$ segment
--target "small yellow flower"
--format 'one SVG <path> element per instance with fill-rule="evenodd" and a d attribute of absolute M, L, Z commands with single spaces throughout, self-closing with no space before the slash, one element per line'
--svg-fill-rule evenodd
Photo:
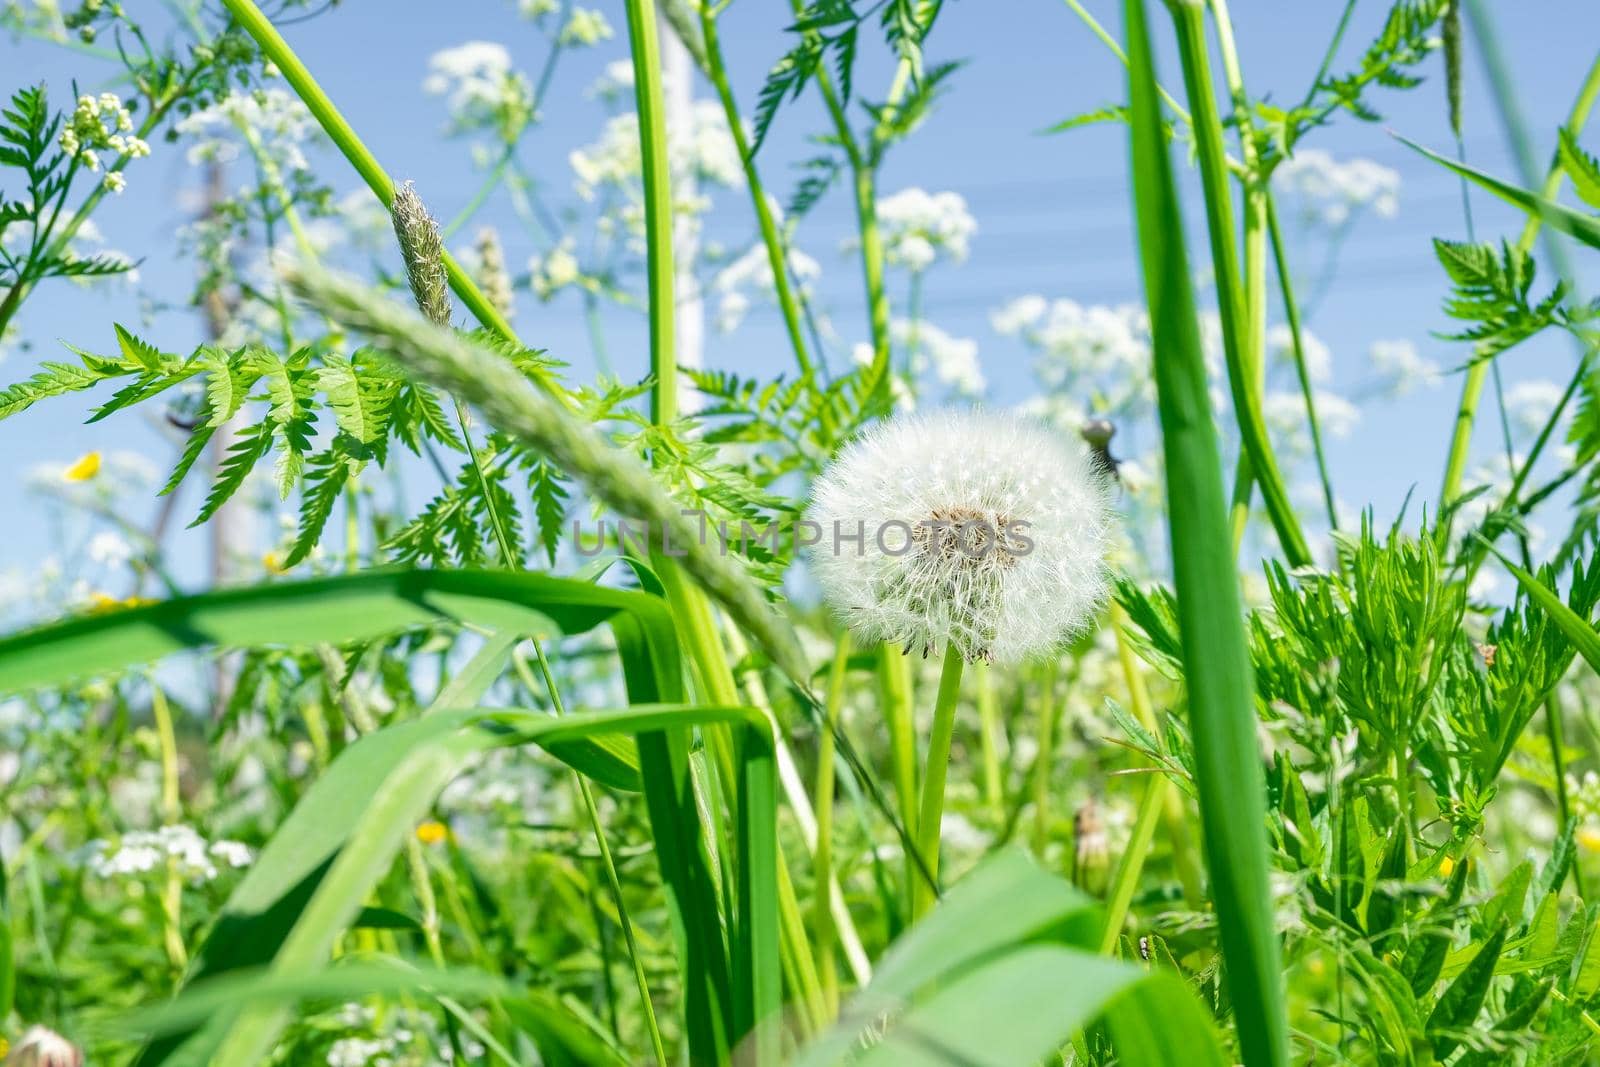
<path fill-rule="evenodd" d="M 1439 872 L 1442 877 L 1449 877 L 1452 873 L 1455 867 L 1455 860 L 1451 857 L 1447 855 L 1441 859 L 1439 867 Z"/>
<path fill-rule="evenodd" d="M 93 478 L 99 473 L 102 463 L 101 453 L 97 451 L 90 451 L 78 459 L 63 472 L 63 480 L 70 483 L 79 483 L 87 481 Z"/>
<path fill-rule="evenodd" d="M 446 840 L 449 836 L 449 832 L 446 826 L 437 820 L 428 820 L 418 825 L 415 831 L 417 839 L 425 845 L 436 845 Z"/>
<path fill-rule="evenodd" d="M 1592 853 L 1600 853 L 1600 829 L 1590 825 L 1586 825 L 1577 831 L 1576 836 L 1577 843 L 1582 850 Z"/>
<path fill-rule="evenodd" d="M 262 556 L 262 565 L 267 573 L 273 575 L 283 575 L 288 572 L 282 565 L 279 554 L 274 551 L 269 551 Z"/>
<path fill-rule="evenodd" d="M 89 594 L 88 601 L 88 609 L 91 613 L 98 614 L 118 610 L 137 607 L 154 602 L 149 599 L 136 596 L 117 598 L 99 591 L 94 591 Z"/>

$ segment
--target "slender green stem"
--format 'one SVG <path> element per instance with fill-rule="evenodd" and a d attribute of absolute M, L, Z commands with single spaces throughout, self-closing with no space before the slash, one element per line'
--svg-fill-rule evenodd
<path fill-rule="evenodd" d="M 937 695 L 924 772 L 916 835 L 919 851 L 930 874 L 936 881 L 939 868 L 941 833 L 945 789 L 953 737 L 960 685 L 965 661 L 952 642 L 945 651 Z M 918 918 L 931 910 L 937 891 L 927 880 L 918 879 L 916 883 L 914 918 Z"/>
<path fill-rule="evenodd" d="M 265 57 L 273 62 L 330 139 L 355 169 L 386 208 L 392 205 L 396 185 L 277 29 L 252 0 L 223 0 L 224 5 L 239 24 L 256 42 Z M 521 343 L 511 326 L 447 250 L 443 257 L 450 286 L 478 321 L 506 339 Z M 535 371 L 536 383 L 549 390 L 555 391 L 555 384 L 544 371 Z"/>
<path fill-rule="evenodd" d="M 1181 797 L 1175 788 L 1167 788 L 1164 793 L 1164 826 L 1172 852 L 1173 863 L 1186 899 L 1192 908 L 1199 908 L 1203 900 L 1203 875 L 1194 851 Z M 1110 610 L 1110 623 L 1116 640 L 1119 662 L 1128 691 L 1130 704 L 1136 719 L 1154 736 L 1159 728 L 1145 681 L 1125 629 L 1130 623 L 1119 602 L 1113 601 Z"/>
<path fill-rule="evenodd" d="M 1289 1031 L 1280 947 L 1274 925 L 1266 821 L 1266 798 L 1238 578 L 1229 549 L 1223 486 L 1179 198 L 1162 121 L 1144 0 L 1125 0 L 1129 62 L 1130 138 L 1137 241 L 1155 351 L 1162 353 L 1154 367 L 1167 484 L 1168 524 L 1197 792 L 1228 993 L 1243 1062 L 1248 1067 L 1281 1067 L 1289 1062 Z M 1229 194 L 1217 163 L 1222 135 L 1211 98 L 1198 2 L 1174 0 L 1186 81 L 1202 151 L 1209 201 Z M 1251 457 L 1270 507 L 1272 473 Z M 1213 228 L 1214 244 L 1231 251 L 1232 226 Z"/>
<path fill-rule="evenodd" d="M 1293 289 L 1292 277 L 1277 217 L 1275 204 L 1269 190 L 1266 200 L 1266 221 L 1283 305 L 1290 333 L 1297 374 L 1306 408 L 1309 430 L 1330 528 L 1338 530 L 1336 501 L 1324 449 L 1314 395 L 1305 355 L 1303 333 L 1298 306 Z"/>
<path fill-rule="evenodd" d="M 730 707 L 739 704 L 737 684 L 705 593 L 690 582 L 672 558 L 656 557 L 653 561 L 667 593 L 667 600 L 679 625 L 685 652 L 703 702 Z M 813 948 L 806 935 L 806 926 L 786 863 L 780 855 L 777 870 L 782 946 L 788 970 L 799 986 L 793 990 L 805 1012 L 805 1022 L 813 1032 L 820 1031 L 829 1018 Z M 725 790 L 731 790 L 736 782 L 730 747 L 724 743 L 727 735 L 708 728 L 706 745 L 717 765 L 718 776 Z M 724 798 L 732 805 L 734 797 L 728 792 Z"/>
<path fill-rule="evenodd" d="M 1159 770 L 1148 773 L 1127 845 L 1120 859 L 1106 902 L 1106 923 L 1100 945 L 1100 953 L 1108 955 L 1115 951 L 1146 858 L 1151 846 L 1157 821 L 1161 817 L 1171 785 Z"/>
<path fill-rule="evenodd" d="M 1078 0 L 1063 0 L 1066 4 L 1098 39 L 1109 49 L 1126 68 L 1127 56 L 1120 44 L 1116 41 Z M 1185 125 L 1192 125 L 1189 112 L 1164 88 L 1158 86 L 1158 91 L 1163 101 Z"/>
<path fill-rule="evenodd" d="M 1241 440 L 1241 456 L 1246 457 L 1284 552 L 1291 565 L 1306 565 L 1312 560 L 1271 449 L 1262 415 L 1260 391 L 1251 354 L 1250 305 L 1242 288 L 1236 249 L 1229 175 L 1223 143 L 1223 128 L 1214 97 L 1204 31 L 1204 6 L 1202 0 L 1171 0 L 1186 88 L 1194 118 L 1195 143 L 1205 194 L 1204 198 L 1232 397 Z"/>
<path fill-rule="evenodd" d="M 812 916 L 814 947 L 822 989 L 830 1019 L 837 1016 L 839 999 L 837 971 L 834 956 L 836 934 L 831 910 L 833 809 L 836 753 L 834 739 L 843 704 L 847 669 L 851 648 L 850 634 L 847 629 L 840 638 L 830 672 L 825 709 L 826 721 L 818 736 L 817 773 L 814 800 L 817 825 L 817 842 L 814 855 L 814 887 Z"/>
<path fill-rule="evenodd" d="M 621 884 L 591 787 L 583 774 L 573 771 L 599 853 L 609 889 L 633 968 L 648 1033 L 658 1067 L 667 1067 L 669 1061 L 656 1017 L 644 963 L 627 909 Z M 557 716 L 565 715 L 565 708 L 542 643 L 536 640 L 532 642 L 546 693 Z M 518 654 L 513 660 L 531 692 L 534 688 L 524 658 Z"/>
<path fill-rule="evenodd" d="M 1035 855 L 1042 858 L 1049 840 L 1050 788 L 1061 707 L 1056 699 L 1058 662 L 1053 656 L 1040 670 L 1040 690 L 1038 700 L 1038 746 L 1034 764 L 1032 785 L 1035 819 L 1033 845 Z"/>
<path fill-rule="evenodd" d="M 793 755 L 772 711 L 772 703 L 759 671 L 746 670 L 740 678 L 748 702 L 764 712 L 774 723 L 775 753 L 781 784 L 792 815 L 801 830 L 806 848 L 814 855 L 818 840 L 816 815 L 799 776 Z M 829 887 L 834 929 L 857 985 L 864 986 L 870 981 L 872 968 L 838 883 L 835 879 Z M 743 662 L 749 655 L 749 648 L 738 628 L 724 620 L 721 629 L 727 643 L 729 659 L 734 663 Z"/>
<path fill-rule="evenodd" d="M 151 705 L 160 751 L 161 779 L 161 806 L 163 823 L 169 827 L 182 822 L 178 755 L 174 719 L 163 689 L 152 676 L 150 680 Z M 163 933 L 168 960 L 174 975 L 181 975 L 188 964 L 188 956 L 182 936 L 181 916 L 183 880 L 175 859 L 168 859 L 166 877 L 160 901 L 163 920 Z"/>
<path fill-rule="evenodd" d="M 1485 361 L 1476 361 L 1466 371 L 1453 427 L 1440 493 L 1440 509 L 1446 509 L 1458 496 L 1470 449 L 1472 431 L 1488 368 Z M 1511 86 L 1491 33 L 1485 34 L 1487 16 L 1473 0 L 1468 0 L 1467 9 L 1489 66 L 1490 80 L 1509 131 L 1520 129 L 1512 114 Z M 1575 133 L 1582 130 L 1600 94 L 1600 55 L 1597 55 L 1587 73 L 1564 125 Z M 1524 254 L 1531 250 L 1540 232 L 1542 219 L 1538 214 L 1530 214 L 1515 244 L 1517 251 Z M 1559 191 L 1564 173 L 1558 156 L 1550 164 L 1540 190 L 1544 199 L 1553 199 Z M 1441 522 L 1438 527 L 1441 544 L 1449 540 L 1449 523 Z M 1531 184 L 1533 175 L 1525 175 L 1524 180 Z M 1552 249 L 1560 248 L 1552 242 Z"/>
<path fill-rule="evenodd" d="M 675 351 L 675 298 L 672 241 L 673 218 L 664 103 L 654 0 L 626 0 L 640 140 L 645 208 L 650 365 L 654 381 L 651 396 L 651 420 L 660 427 L 673 423 L 677 414 L 677 371 Z"/>
<path fill-rule="evenodd" d="M 809 373 L 814 365 L 805 339 L 799 306 L 789 274 L 787 244 L 776 223 L 729 80 L 720 44 L 716 15 L 710 3 L 700 3 L 700 17 L 708 74 L 723 107 L 725 119 L 739 155 L 762 239 L 767 251 L 778 304 L 801 374 Z"/>

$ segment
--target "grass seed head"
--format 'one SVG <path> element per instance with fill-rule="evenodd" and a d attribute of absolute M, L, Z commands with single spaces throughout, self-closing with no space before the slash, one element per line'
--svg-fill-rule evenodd
<path fill-rule="evenodd" d="M 408 181 L 396 189 L 391 211 L 393 225 L 405 262 L 408 279 L 418 308 L 427 319 L 440 326 L 449 327 L 451 322 L 451 306 L 446 272 L 443 261 L 444 248 L 438 223 L 429 213 L 414 188 L 413 183 Z"/>

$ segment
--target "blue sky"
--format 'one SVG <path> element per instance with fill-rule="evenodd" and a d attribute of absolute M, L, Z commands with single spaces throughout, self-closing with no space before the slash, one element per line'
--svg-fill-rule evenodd
<path fill-rule="evenodd" d="M 975 338 L 997 401 L 1018 402 L 1034 388 L 1025 349 L 990 328 L 989 312 L 1022 293 L 1108 304 L 1140 299 L 1126 183 L 1126 134 L 1114 124 L 1045 137 L 1039 131 L 1063 117 L 1118 102 L 1124 93 L 1119 64 L 1059 0 L 951 0 L 928 45 L 930 58 L 967 61 L 935 112 L 912 140 L 894 151 L 882 175 L 885 194 L 912 185 L 963 193 L 980 227 L 967 263 L 934 269 L 924 294 L 927 319 L 950 333 Z M 545 43 L 505 0 L 345 0 L 335 11 L 286 31 L 291 42 L 394 176 L 414 179 L 436 213 L 447 218 L 469 199 L 479 180 L 468 141 L 443 136 L 444 107 L 420 88 L 430 54 L 474 38 L 503 42 L 523 69 L 538 69 Z M 1425 86 L 1410 93 L 1383 95 L 1379 125 L 1345 119 L 1306 142 L 1341 156 L 1369 156 L 1403 176 L 1398 218 L 1362 220 L 1345 244 L 1339 278 L 1310 326 L 1333 352 L 1334 388 L 1354 393 L 1367 376 L 1365 354 L 1374 339 L 1407 338 L 1446 368 L 1459 364 L 1464 351 L 1430 336 L 1449 324 L 1438 308 L 1445 291 L 1428 239 L 1463 236 L 1458 186 L 1451 177 L 1392 139 L 1386 127 L 1441 150 L 1449 147 L 1438 59 Z M 165 470 L 172 447 L 133 413 L 85 426 L 86 401 L 46 403 L 0 424 L 0 508 L 13 517 L 0 550 L 0 572 L 26 569 L 65 546 L 23 481 L 35 462 L 68 460 L 90 449 L 142 451 Z M 1435 493 L 1460 377 L 1391 404 L 1366 404 L 1356 432 L 1330 449 L 1341 498 L 1391 517 L 1414 484 L 1424 499 Z M 1600 19 L 1592 0 L 1532 0 L 1498 7 L 1500 38 L 1542 158 L 1593 54 Z M 129 171 L 129 190 L 95 216 L 110 245 L 144 255 L 140 284 L 148 299 L 180 305 L 189 289 L 191 265 L 176 256 L 174 231 L 188 219 L 198 175 L 177 147 L 155 142 L 155 154 Z M 138 298 L 55 282 L 31 297 L 21 319 L 29 348 L 0 361 L 0 378 L 19 380 L 62 339 L 90 349 L 112 346 L 111 321 L 128 323 L 171 351 L 200 339 L 195 314 L 179 306 L 143 320 Z M 1301 96 L 1343 4 L 1330 1 L 1237 0 L 1231 5 L 1247 81 L 1254 92 L 1285 102 Z M 569 150 L 594 138 L 605 112 L 584 93 L 608 62 L 627 56 L 623 37 L 562 59 L 540 125 L 525 140 L 522 157 L 558 196 L 570 200 Z M 827 268 L 817 295 L 845 338 L 865 338 L 857 263 L 838 249 L 852 227 L 849 200 L 837 190 L 804 222 L 799 244 Z M 767 68 L 785 47 L 779 5 L 741 0 L 724 15 L 723 37 L 740 99 L 748 110 Z M 63 103 L 72 80 L 98 90 L 111 68 L 44 42 L 0 40 L 1 88 L 45 79 Z M 580 375 L 591 365 L 578 303 L 569 296 L 545 305 L 524 293 L 516 322 L 525 339 L 573 362 Z M 708 344 L 707 363 L 755 374 L 787 370 L 790 359 L 776 315 L 757 309 L 741 331 Z M 782 113 L 761 161 L 769 182 L 780 193 L 793 185 L 792 163 L 816 152 L 805 138 L 824 129 L 819 109 L 808 97 Z M 1474 51 L 1469 56 L 1465 93 L 1467 155 L 1484 168 L 1515 177 Z M 1508 379 L 1565 378 L 1573 359 L 1567 346 L 1550 342 L 1515 351 L 1503 363 Z M 606 328 L 618 373 L 636 377 L 645 365 L 642 322 L 632 311 L 608 311 Z M 519 229 L 502 195 L 479 218 L 500 225 L 514 269 L 541 247 Z M 708 231 L 736 242 L 752 233 L 743 193 L 724 192 Z M 1380 24 L 1387 3 L 1361 0 L 1337 66 L 1349 65 Z M 1473 201 L 1480 237 L 1512 232 L 1519 219 L 1479 197 Z M 880 96 L 888 65 L 876 56 L 858 72 L 858 92 Z M 340 193 L 356 187 L 354 175 L 330 152 L 320 173 Z M 1191 258 L 1205 262 L 1197 203 L 1190 200 Z M 1118 3 L 1085 0 L 1114 34 L 1119 31 Z M 596 0 L 619 32 L 625 24 L 620 1 Z M 1485 419 L 1477 443 L 1481 455 L 1496 447 Z M 190 486 L 178 513 L 192 515 L 199 486 Z M 174 543 L 198 554 L 204 542 L 191 536 Z M 1169 51 L 1162 71 L 1176 85 L 1178 72 Z M 154 501 L 140 499 L 132 506 L 153 513 Z"/>

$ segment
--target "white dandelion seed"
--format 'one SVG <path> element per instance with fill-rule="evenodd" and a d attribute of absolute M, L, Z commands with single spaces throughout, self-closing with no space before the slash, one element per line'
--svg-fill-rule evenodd
<path fill-rule="evenodd" d="M 844 450 L 815 485 L 808 517 L 821 528 L 812 556 L 825 599 L 859 637 L 928 653 L 951 645 L 963 658 L 1013 663 L 1050 650 L 1086 627 L 1106 595 L 1105 558 L 1111 523 L 1108 485 L 1084 446 L 1028 418 L 1006 413 L 946 410 L 898 417 L 874 428 Z"/>

